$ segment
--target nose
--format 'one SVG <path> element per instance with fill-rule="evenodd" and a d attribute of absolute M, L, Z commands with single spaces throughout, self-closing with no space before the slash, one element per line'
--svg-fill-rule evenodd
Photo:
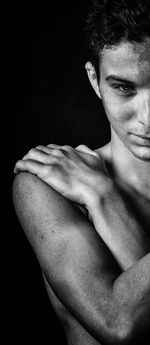
<path fill-rule="evenodd" d="M 149 133 L 150 131 L 150 90 L 146 91 L 143 91 L 141 95 L 140 94 L 139 102 L 137 104 L 137 118 L 138 122 L 142 124 L 143 126 L 143 131 L 144 129 L 145 133 Z"/>

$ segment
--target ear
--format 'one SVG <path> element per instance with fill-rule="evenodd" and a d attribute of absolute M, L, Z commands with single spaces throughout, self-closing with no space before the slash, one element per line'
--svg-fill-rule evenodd
<path fill-rule="evenodd" d="M 89 80 L 93 88 L 100 99 L 101 99 L 101 96 L 98 83 L 96 72 L 94 67 L 91 62 L 87 62 L 85 65 L 85 68 L 87 72 Z"/>

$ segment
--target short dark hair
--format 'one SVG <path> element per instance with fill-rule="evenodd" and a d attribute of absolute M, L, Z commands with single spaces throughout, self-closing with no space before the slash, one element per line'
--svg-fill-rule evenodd
<path fill-rule="evenodd" d="M 89 56 L 88 57 L 94 65 L 98 79 L 99 77 L 99 73 L 100 53 L 104 47 L 110 47 L 118 44 L 124 40 L 134 43 L 133 42 L 139 43 L 143 42 L 146 37 L 150 37 L 150 0 L 91 0 L 91 6 L 86 22 L 85 30 L 87 35 L 89 51 L 88 52 Z"/>

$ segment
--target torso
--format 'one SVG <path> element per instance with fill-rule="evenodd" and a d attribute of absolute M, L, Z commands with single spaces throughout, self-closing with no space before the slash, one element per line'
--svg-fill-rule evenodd
<path fill-rule="evenodd" d="M 122 192 L 128 203 L 130 208 L 132 208 L 133 211 L 136 215 L 139 221 L 142 225 L 144 231 L 150 236 L 150 192 L 148 192 L 146 196 L 141 194 L 133 188 L 118 180 L 118 178 L 117 177 L 118 187 L 119 185 L 122 191 Z M 108 144 L 101 148 L 96 150 L 104 159 L 107 167 L 107 171 L 108 169 L 111 176 L 112 170 L 111 165 L 112 167 L 111 160 L 111 152 L 110 143 L 108 143 Z"/>
<path fill-rule="evenodd" d="M 54 309 L 64 329 L 66 336 L 66 345 L 100 345 L 100 343 L 93 337 L 86 330 L 72 315 L 59 300 L 45 279 L 44 279 L 49 298 Z M 130 204 L 134 211 L 138 216 L 142 224 L 143 222 L 143 228 L 147 233 L 150 237 L 150 211 L 149 213 L 150 207 L 150 199 L 146 200 L 142 197 L 137 198 L 137 194 L 132 193 L 128 195 L 128 191 L 124 189 L 123 191 L 126 195 Z M 109 145 L 102 148 L 97 150 L 106 160 L 109 166 L 110 154 Z"/>

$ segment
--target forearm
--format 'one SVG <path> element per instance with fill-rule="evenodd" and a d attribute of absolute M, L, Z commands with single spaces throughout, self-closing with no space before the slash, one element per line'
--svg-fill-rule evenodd
<path fill-rule="evenodd" d="M 116 322 L 119 327 L 119 323 L 123 320 L 129 330 L 129 338 L 133 339 L 137 341 L 142 341 L 148 336 L 150 336 L 150 280 L 150 254 L 147 254 L 141 259 L 130 269 L 123 273 L 115 279 L 113 284 L 112 291 L 112 296 L 114 312 L 116 315 Z"/>
<path fill-rule="evenodd" d="M 134 215 L 130 210 L 116 186 L 117 185 L 111 184 L 106 193 L 103 194 L 90 209 L 91 216 L 96 230 L 109 248 L 121 267 L 123 272 L 114 279 L 111 286 L 112 295 L 111 296 L 110 310 L 112 310 L 112 317 L 114 317 L 117 325 L 121 324 L 123 318 L 125 324 L 128 324 L 129 330 L 131 324 L 131 332 L 128 334 L 138 334 L 138 329 L 148 329 L 149 318 L 150 314 L 150 242 L 148 237 L 145 233 Z"/>
<path fill-rule="evenodd" d="M 138 221 L 133 213 L 124 199 L 117 186 L 112 182 L 107 189 L 106 191 L 102 196 L 99 192 L 96 197 L 95 200 L 90 203 L 89 210 L 96 230 L 108 247 L 118 262 L 122 269 L 124 271 L 133 266 L 136 262 L 150 251 L 150 240 L 144 231 L 141 225 Z"/>

